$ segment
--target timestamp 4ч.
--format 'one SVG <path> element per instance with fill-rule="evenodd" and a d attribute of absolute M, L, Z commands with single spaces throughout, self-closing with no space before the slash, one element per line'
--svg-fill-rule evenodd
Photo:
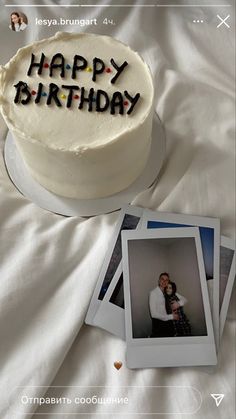
<path fill-rule="evenodd" d="M 116 22 L 111 18 L 104 18 L 102 24 L 105 25 L 116 25 Z"/>

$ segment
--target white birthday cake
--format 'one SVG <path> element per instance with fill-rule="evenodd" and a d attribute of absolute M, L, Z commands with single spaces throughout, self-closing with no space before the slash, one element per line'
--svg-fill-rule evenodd
<path fill-rule="evenodd" d="M 12 133 L 21 156 L 33 178 L 47 189 L 59 195 L 73 198 L 90 199 L 103 197 L 114 194 L 128 187 L 143 171 L 147 162 L 150 150 L 153 113 L 154 88 L 149 68 L 139 55 L 126 45 L 110 37 L 92 34 L 78 34 L 61 32 L 52 37 L 32 44 L 20 49 L 6 65 L 0 67 L 0 109 L 7 124 Z"/>

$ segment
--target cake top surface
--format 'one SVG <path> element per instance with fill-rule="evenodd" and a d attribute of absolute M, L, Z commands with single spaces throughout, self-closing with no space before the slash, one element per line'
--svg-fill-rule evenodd
<path fill-rule="evenodd" d="M 0 68 L 0 106 L 3 114 L 10 128 L 24 138 L 34 142 L 39 142 L 48 147 L 62 150 L 73 151 L 103 146 L 138 126 L 147 118 L 152 107 L 154 91 L 152 79 L 148 66 L 136 52 L 126 45 L 108 36 L 89 34 L 79 34 L 59 32 L 55 36 L 32 44 L 20 49 L 16 54 L 5 66 Z"/>

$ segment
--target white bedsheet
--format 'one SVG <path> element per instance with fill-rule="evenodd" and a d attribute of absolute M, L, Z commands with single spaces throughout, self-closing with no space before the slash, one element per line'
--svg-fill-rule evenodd
<path fill-rule="evenodd" d="M 195 418 L 234 418 L 234 364 L 235 311 L 232 302 L 220 348 L 218 366 L 212 371 L 202 368 L 184 368 L 128 370 L 125 365 L 125 343 L 102 330 L 84 325 L 84 318 L 106 250 L 108 241 L 113 232 L 118 212 L 89 219 L 63 217 L 40 209 L 21 195 L 9 180 L 1 152 L 0 161 L 0 393 L 0 419 L 29 418 L 34 406 L 23 405 L 16 396 L 16 386 L 23 386 L 28 397 L 39 397 L 46 393 L 48 386 L 64 386 L 68 389 L 54 388 L 53 394 L 70 397 L 74 390 L 69 386 L 193 386 L 201 392 L 203 403 Z M 1 6 L 0 25 L 0 60 L 2 65 L 25 43 L 53 34 L 57 30 L 84 30 L 112 34 L 140 52 L 151 67 L 155 79 L 156 93 L 156 110 L 165 127 L 167 144 L 166 160 L 158 183 L 138 196 L 133 203 L 153 209 L 217 217 L 221 219 L 221 233 L 230 237 L 234 235 L 234 96 L 233 92 L 234 74 L 233 57 L 234 51 L 233 8 L 112 8 L 19 8 L 29 16 L 29 27 L 20 34 L 11 32 L 8 28 L 9 15 L 14 9 Z M 98 25 L 94 27 L 40 27 L 33 24 L 35 18 L 52 18 L 56 16 L 80 18 L 87 16 L 101 18 L 114 17 L 116 26 Z M 153 401 L 145 397 L 145 390 L 132 389 L 130 397 L 140 413 L 149 408 Z M 50 412 L 43 416 L 50 419 L 57 417 L 70 418 L 61 405 L 38 408 L 38 413 Z M 93 407 L 93 411 L 101 414 L 79 415 L 80 406 L 67 407 L 67 412 L 77 412 L 77 417 L 105 417 L 101 405 Z M 222 16 L 230 15 L 230 30 L 224 25 L 217 29 L 218 13 Z M 7 130 L 4 122 L 0 118 L 0 144 L 2 153 Z M 209 393 L 225 393 L 225 398 L 218 409 Z M 114 417 L 121 419 L 125 417 L 125 406 L 117 405 Z M 112 365 L 117 360 L 124 362 L 119 372 Z M 164 417 L 186 419 L 186 415 L 178 414 Z M 193 24 L 192 19 L 204 19 L 204 24 Z M 128 415 L 131 419 L 146 415 Z M 42 417 L 35 413 L 33 417 Z"/>

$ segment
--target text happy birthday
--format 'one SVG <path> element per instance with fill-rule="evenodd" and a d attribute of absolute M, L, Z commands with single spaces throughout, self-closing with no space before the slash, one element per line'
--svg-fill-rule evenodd
<path fill-rule="evenodd" d="M 101 89 L 95 90 L 92 86 L 90 89 L 74 84 L 63 84 L 59 87 L 56 83 L 50 83 L 46 92 L 43 83 L 39 82 L 36 89 L 32 90 L 27 83 L 23 81 L 19 81 L 14 87 L 16 88 L 14 103 L 19 104 L 26 105 L 32 101 L 38 104 L 44 101 L 49 106 L 54 104 L 58 107 L 62 107 L 64 103 L 67 108 L 71 108 L 73 102 L 77 103 L 80 110 L 85 109 L 90 112 L 94 111 L 99 112 L 110 111 L 110 114 L 125 114 L 130 115 L 133 111 L 140 98 L 140 93 L 132 94 L 126 90 L 122 92 L 116 91 L 111 95 Z M 40 77 L 45 71 L 49 71 L 49 77 L 59 76 L 63 79 L 69 71 L 73 80 L 79 79 L 81 71 L 85 71 L 91 75 L 91 80 L 95 83 L 102 77 L 108 77 L 109 73 L 112 76 L 109 81 L 111 84 L 115 84 L 119 79 L 120 75 L 125 72 L 128 66 L 128 62 L 118 63 L 111 57 L 110 63 L 111 67 L 107 67 L 102 59 L 95 57 L 93 58 L 91 68 L 88 64 L 88 61 L 82 55 L 75 55 L 71 64 L 66 63 L 64 56 L 60 53 L 55 54 L 49 64 L 43 52 L 39 61 L 36 59 L 34 54 L 31 55 L 31 61 L 28 69 L 27 76 L 32 76 L 36 72 Z"/>

